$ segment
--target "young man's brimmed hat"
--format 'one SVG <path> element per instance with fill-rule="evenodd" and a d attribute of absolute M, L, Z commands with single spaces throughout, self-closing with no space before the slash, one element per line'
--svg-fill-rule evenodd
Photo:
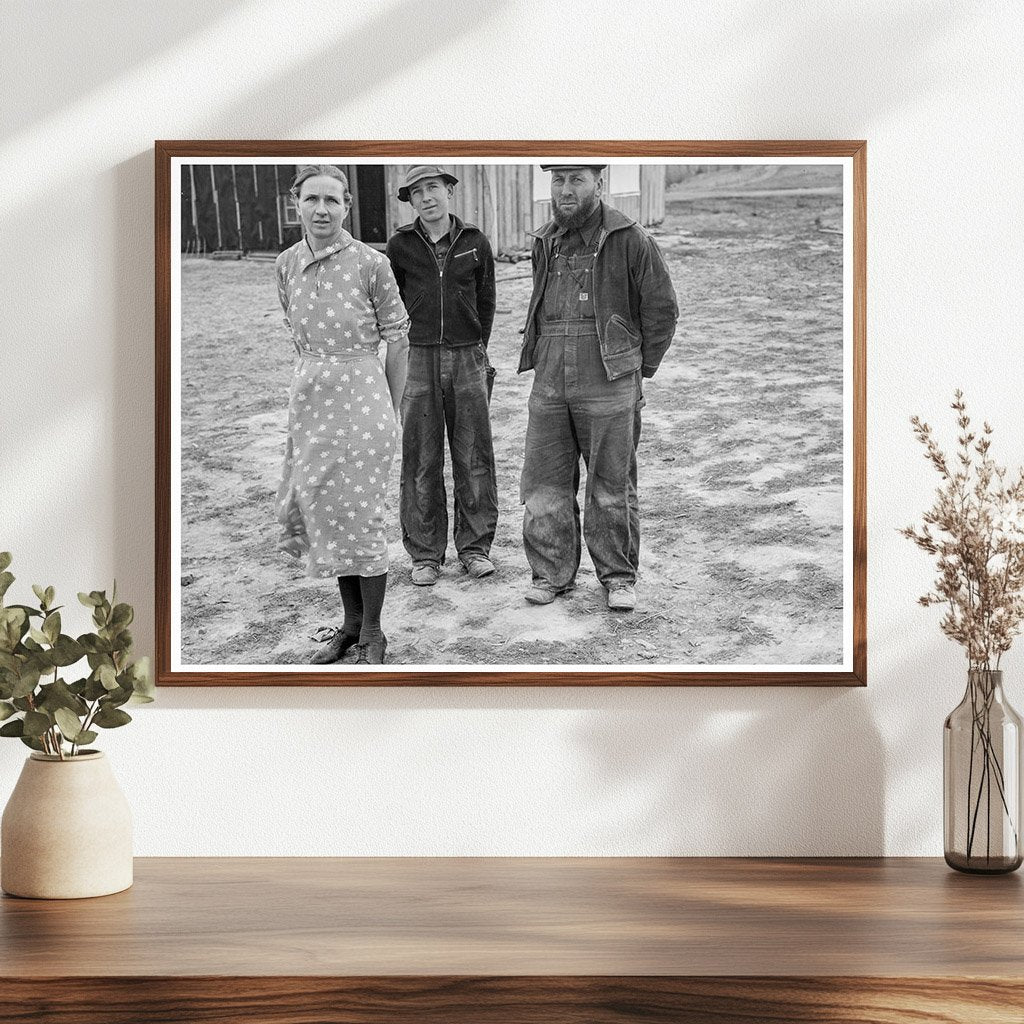
<path fill-rule="evenodd" d="M 402 202 L 410 202 L 409 189 L 418 182 L 426 178 L 439 177 L 447 184 L 454 185 L 458 184 L 458 179 L 438 165 L 418 165 L 413 167 L 407 172 L 404 184 L 399 189 L 397 195 Z"/>
<path fill-rule="evenodd" d="M 604 170 L 608 164 L 597 164 L 581 162 L 572 163 L 540 164 L 541 171 L 549 171 L 582 168 L 590 168 L 596 171 Z"/>

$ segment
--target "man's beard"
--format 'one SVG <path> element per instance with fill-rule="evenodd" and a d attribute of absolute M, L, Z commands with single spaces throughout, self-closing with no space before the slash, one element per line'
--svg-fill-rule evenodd
<path fill-rule="evenodd" d="M 596 193 L 585 200 L 580 200 L 576 209 L 571 213 L 564 213 L 556 202 L 552 202 L 552 214 L 557 224 L 562 228 L 568 231 L 575 230 L 582 226 L 598 206 L 599 200 Z"/>

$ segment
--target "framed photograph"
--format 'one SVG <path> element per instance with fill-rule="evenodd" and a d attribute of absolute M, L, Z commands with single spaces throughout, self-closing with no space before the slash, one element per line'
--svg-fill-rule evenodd
<path fill-rule="evenodd" d="M 865 142 L 857 141 L 692 142 L 162 141 L 156 143 L 157 682 L 161 685 L 865 685 Z"/>

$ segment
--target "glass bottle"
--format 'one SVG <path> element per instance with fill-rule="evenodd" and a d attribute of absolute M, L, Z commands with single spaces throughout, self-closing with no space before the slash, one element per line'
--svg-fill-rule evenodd
<path fill-rule="evenodd" d="M 957 870 L 975 873 L 1004 873 L 1016 870 L 1022 864 L 1021 827 L 1021 718 L 1004 699 L 1001 670 L 971 669 L 963 700 L 944 721 L 944 848 L 946 864 Z"/>

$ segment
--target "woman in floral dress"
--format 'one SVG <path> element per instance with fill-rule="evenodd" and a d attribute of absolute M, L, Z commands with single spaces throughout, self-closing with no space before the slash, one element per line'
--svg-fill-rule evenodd
<path fill-rule="evenodd" d="M 291 189 L 299 209 L 305 237 L 277 257 L 276 268 L 279 295 L 298 356 L 289 393 L 288 435 L 278 503 L 281 551 L 307 560 L 307 576 L 337 579 L 344 611 L 344 624 L 311 660 L 318 665 L 338 661 L 351 646 L 358 646 L 357 664 L 383 664 L 387 642 L 380 625 L 389 563 L 384 498 L 397 434 L 397 414 L 406 380 L 409 320 L 386 256 L 354 239 L 342 226 L 352 203 L 345 173 L 330 164 L 301 166 Z M 381 341 L 387 346 L 383 364 L 379 354 Z"/>

